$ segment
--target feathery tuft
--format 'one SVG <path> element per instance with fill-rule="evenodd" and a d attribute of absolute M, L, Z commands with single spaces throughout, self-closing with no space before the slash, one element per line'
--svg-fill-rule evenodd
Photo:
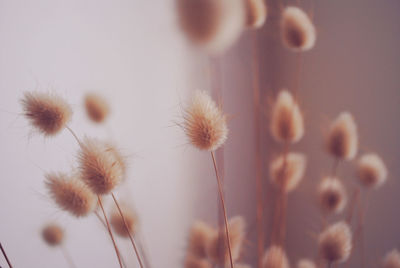
<path fill-rule="evenodd" d="M 350 228 L 348 224 L 342 221 L 331 225 L 321 232 L 318 238 L 318 243 L 319 253 L 322 258 L 328 262 L 342 262 L 346 261 L 349 257 L 352 249 L 352 233 Z"/>
<path fill-rule="evenodd" d="M 314 47 L 316 40 L 316 31 L 314 26 L 312 22 L 306 13 L 302 9 L 292 6 L 290 6 L 285 8 L 282 15 L 281 23 L 282 39 L 285 46 L 294 51 L 304 51 L 309 50 Z"/>
<path fill-rule="evenodd" d="M 376 154 L 370 153 L 371 154 L 366 154 L 361 157 L 358 162 L 358 176 L 360 181 L 363 185 L 367 187 L 374 188 L 378 187 L 383 184 L 386 180 L 387 176 L 387 169 L 382 159 Z"/>
<path fill-rule="evenodd" d="M 347 196 L 345 188 L 341 181 L 335 177 L 325 177 L 319 185 L 318 189 L 318 193 L 319 205 L 323 212 L 328 213 L 338 213 L 342 212 L 345 207 L 347 203 Z"/>
<path fill-rule="evenodd" d="M 285 90 L 281 90 L 279 93 L 273 106 L 271 121 L 271 132 L 276 141 L 281 142 L 285 142 L 294 143 L 299 141 L 303 137 L 304 133 L 304 128 L 303 117 L 300 109 L 298 105 L 289 91 Z"/>
<path fill-rule="evenodd" d="M 48 224 L 50 225 L 45 226 L 42 231 L 42 236 L 44 240 L 47 244 L 51 246 L 55 246 L 60 245 L 63 241 L 64 236 L 64 232 L 62 228 L 58 225 L 54 224 Z"/>
<path fill-rule="evenodd" d="M 191 105 L 185 110 L 184 121 L 184 130 L 190 141 L 194 146 L 201 150 L 213 151 L 219 148 L 227 140 L 228 130 L 226 122 L 226 117 L 207 93 L 203 91 L 197 91 L 193 97 Z"/>
<path fill-rule="evenodd" d="M 66 175 L 62 173 L 49 173 L 45 175 L 46 179 L 46 185 L 49 191 L 51 197 L 60 208 L 68 212 L 77 217 L 81 217 L 87 215 L 94 210 L 96 203 L 96 198 L 92 192 L 76 177 L 70 178 Z"/>
<path fill-rule="evenodd" d="M 213 267 L 211 263 L 206 259 L 197 257 L 189 254 L 189 255 L 186 256 L 184 262 L 184 268 L 211 268 Z"/>
<path fill-rule="evenodd" d="M 200 221 L 197 221 L 192 227 L 189 235 L 189 239 L 187 251 L 192 255 L 198 258 L 206 258 L 206 249 L 208 244 L 211 240 L 211 239 L 214 235 L 215 231 L 212 227 L 205 223 Z"/>
<path fill-rule="evenodd" d="M 400 268 L 400 254 L 398 250 L 396 249 L 391 250 L 393 251 L 388 252 L 385 256 L 383 260 L 382 267 L 385 268 Z"/>
<path fill-rule="evenodd" d="M 61 130 L 65 128 L 66 124 L 70 121 L 72 115 L 72 111 L 69 105 L 60 97 L 56 95 L 37 92 L 26 92 L 21 102 L 23 106 L 24 115 L 30 122 L 33 127 L 46 136 L 52 136 L 58 134 Z"/>
<path fill-rule="evenodd" d="M 97 94 L 93 93 L 88 93 L 85 97 L 85 104 L 86 112 L 88 116 L 92 121 L 96 123 L 100 123 L 104 122 L 107 117 L 108 117 L 110 110 L 109 106 L 106 100 L 101 96 Z"/>
<path fill-rule="evenodd" d="M 256 28 L 261 28 L 264 24 L 266 20 L 267 16 L 267 7 L 264 1 L 265 0 L 245 0 L 247 15 L 246 26 L 249 28 L 258 29 Z"/>
<path fill-rule="evenodd" d="M 263 268 L 290 268 L 290 265 L 286 254 L 284 250 L 279 246 L 271 245 L 267 250 L 264 255 L 262 265 Z"/>
<path fill-rule="evenodd" d="M 316 264 L 311 260 L 307 259 L 302 259 L 298 261 L 297 268 L 317 268 Z"/>
<path fill-rule="evenodd" d="M 138 221 L 136 213 L 129 207 L 125 205 L 120 205 L 121 210 L 128 228 L 129 229 L 129 233 L 128 233 L 125 227 L 124 222 L 118 210 L 116 209 L 111 213 L 110 222 L 113 229 L 118 235 L 125 238 L 129 238 L 129 234 L 133 235 L 134 235 L 137 229 Z"/>

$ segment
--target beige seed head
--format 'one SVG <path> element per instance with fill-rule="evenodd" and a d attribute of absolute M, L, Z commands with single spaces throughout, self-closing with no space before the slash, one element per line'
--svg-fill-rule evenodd
<path fill-rule="evenodd" d="M 264 254 L 262 263 L 262 267 L 265 268 L 290 268 L 290 265 L 286 254 L 284 250 L 279 246 L 278 246 L 272 245 L 274 246 L 270 246 Z"/>
<path fill-rule="evenodd" d="M 186 108 L 184 116 L 184 130 L 191 143 L 196 147 L 201 150 L 213 151 L 219 148 L 227 140 L 228 130 L 226 120 L 226 115 L 217 107 L 215 103 L 207 93 L 203 91 L 197 91 L 193 97 L 191 105 Z"/>
<path fill-rule="evenodd" d="M 256 28 L 261 28 L 264 24 L 266 20 L 267 16 L 267 7 L 264 1 L 265 0 L 245 0 L 247 15 L 246 26 L 249 28 L 258 29 Z"/>
<path fill-rule="evenodd" d="M 194 44 L 203 48 L 207 51 L 213 54 L 220 53 L 230 47 L 239 37 L 244 27 L 246 14 L 244 4 L 242 0 L 177 0 L 177 6 L 178 20 L 181 27 L 187 38 Z"/>
<path fill-rule="evenodd" d="M 398 250 L 397 249 L 393 249 L 393 250 L 387 253 L 383 260 L 382 265 L 383 268 L 400 268 L 400 254 Z"/>
<path fill-rule="evenodd" d="M 312 261 L 308 259 L 302 259 L 298 261 L 297 268 L 317 268 L 316 264 Z"/>
<path fill-rule="evenodd" d="M 284 153 L 271 162 L 270 167 L 270 178 L 272 183 L 280 189 L 281 189 L 285 192 L 290 192 L 294 190 L 300 182 L 304 175 L 306 167 L 306 158 L 303 154 L 290 152 L 285 156 Z"/>
<path fill-rule="evenodd" d="M 134 235 L 137 229 L 138 225 L 138 219 L 136 213 L 129 207 L 125 205 L 120 205 L 121 210 L 123 214 L 125 221 L 129 231 L 129 233 L 127 231 L 123 220 L 117 208 L 115 208 L 111 214 L 110 221 L 112 227 L 116 234 L 120 236 L 125 238 L 129 238 L 129 234 Z"/>
<path fill-rule="evenodd" d="M 95 194 L 101 195 L 110 193 L 122 180 L 125 172 L 124 167 L 115 153 L 117 149 L 96 139 L 85 138 L 80 150 L 79 155 L 81 178 Z"/>
<path fill-rule="evenodd" d="M 363 185 L 367 187 L 374 188 L 378 187 L 383 184 L 386 180 L 387 176 L 387 170 L 385 165 L 382 159 L 376 154 L 370 153 L 371 154 L 366 154 L 361 157 L 358 162 L 358 177 L 360 181 Z"/>
<path fill-rule="evenodd" d="M 197 257 L 189 254 L 189 255 L 186 256 L 184 262 L 184 268 L 211 268 L 213 267 L 211 263 L 206 259 Z"/>
<path fill-rule="evenodd" d="M 198 221 L 192 226 L 189 236 L 188 248 L 187 251 L 192 255 L 198 258 L 205 258 L 206 256 L 206 249 L 208 244 L 211 240 L 215 233 L 214 229 L 210 226 L 204 222 Z"/>
<path fill-rule="evenodd" d="M 45 175 L 46 179 L 46 186 L 48 189 L 50 196 L 61 209 L 67 211 L 73 215 L 79 217 L 86 216 L 94 210 L 96 203 L 96 197 L 78 178 L 74 177 L 70 178 L 66 175 L 62 173 L 50 173 Z"/>
<path fill-rule="evenodd" d="M 341 181 L 335 177 L 325 177 L 319 185 L 318 189 L 318 193 L 319 205 L 323 212 L 328 213 L 338 213 L 342 212 L 345 207 L 347 203 L 347 196 L 345 188 Z"/>
<path fill-rule="evenodd" d="M 40 132 L 46 136 L 52 136 L 58 134 L 61 130 L 65 128 L 66 124 L 70 121 L 72 115 L 72 111 L 69 105 L 60 97 L 56 95 L 37 92 L 26 92 L 23 97 L 21 101 L 23 108 L 24 112 L 24 116 L 28 119 L 33 127 Z"/>
<path fill-rule="evenodd" d="M 55 246 L 60 245 L 63 241 L 64 236 L 64 232 L 62 228 L 58 225 L 54 224 L 49 224 L 44 227 L 42 231 L 42 236 L 44 240 L 47 244 L 51 246 Z"/>
<path fill-rule="evenodd" d="M 284 9 L 282 16 L 281 23 L 282 39 L 285 46 L 290 49 L 294 51 L 304 51 L 309 50 L 314 47 L 316 40 L 316 31 L 314 26 L 308 15 L 301 9 L 293 6 L 289 6 Z"/>
<path fill-rule="evenodd" d="M 304 127 L 303 116 L 299 107 L 292 95 L 289 91 L 285 90 L 281 90 L 279 93 L 273 106 L 270 129 L 272 134 L 276 141 L 281 142 L 285 142 L 294 143 L 299 141 L 303 137 L 304 133 Z"/>
<path fill-rule="evenodd" d="M 100 123 L 104 122 L 106 118 L 107 118 L 110 112 L 110 109 L 108 104 L 106 100 L 101 96 L 97 94 L 93 93 L 88 93 L 85 97 L 85 104 L 86 112 L 88 116 L 92 121 L 96 123 Z"/>
<path fill-rule="evenodd" d="M 346 261 L 349 257 L 351 252 L 352 246 L 352 233 L 350 228 L 348 224 L 342 221 L 331 225 L 321 232 L 318 238 L 318 243 L 319 253 L 322 258 L 328 262 L 342 262 Z"/>
<path fill-rule="evenodd" d="M 329 131 L 327 139 L 327 148 L 330 153 L 334 156 L 340 159 L 348 160 L 352 160 L 355 156 L 357 152 L 358 146 L 358 142 L 357 127 L 354 120 L 353 116 L 347 112 L 342 112 L 331 125 Z"/>

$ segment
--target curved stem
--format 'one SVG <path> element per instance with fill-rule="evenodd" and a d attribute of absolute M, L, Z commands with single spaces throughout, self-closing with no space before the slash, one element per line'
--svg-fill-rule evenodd
<path fill-rule="evenodd" d="M 65 246 L 63 245 L 61 245 L 61 250 L 64 256 L 64 257 L 68 263 L 71 268 L 75 268 L 77 267 L 74 262 L 69 252 Z"/>
<path fill-rule="evenodd" d="M 81 148 L 82 146 L 82 144 L 80 140 L 73 130 L 67 125 L 66 128 L 73 136 L 79 145 Z"/>
<path fill-rule="evenodd" d="M 9 267 L 12 268 L 12 266 L 9 259 L 8 258 L 7 254 L 6 254 L 4 249 L 1 243 L 0 244 L 0 248 L 2 252 L 2 253 L 6 260 Z"/>

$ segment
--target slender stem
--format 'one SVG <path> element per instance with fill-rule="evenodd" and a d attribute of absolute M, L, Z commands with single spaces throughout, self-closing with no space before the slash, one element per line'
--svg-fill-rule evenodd
<path fill-rule="evenodd" d="M 116 205 L 120 215 L 123 221 L 124 225 L 125 228 L 128 234 L 133 247 L 139 263 L 140 267 L 142 268 L 144 267 L 138 251 L 136 244 L 130 231 L 128 225 L 121 209 L 113 193 L 111 193 L 112 199 L 113 197 L 114 202 Z"/>
<path fill-rule="evenodd" d="M 79 145 L 81 148 L 82 146 L 82 144 L 80 140 L 73 130 L 67 125 L 66 128 L 73 136 Z"/>
<path fill-rule="evenodd" d="M 211 151 L 211 155 L 215 171 L 218 187 L 220 199 L 223 210 L 225 226 L 225 229 L 227 242 L 229 254 L 230 264 L 231 268 L 233 268 L 234 267 L 233 262 L 231 249 L 231 245 L 229 231 L 227 215 L 224 197 L 222 189 L 222 186 L 219 175 L 218 170 L 215 159 L 214 153 L 215 152 Z"/>
<path fill-rule="evenodd" d="M 61 250 L 63 254 L 63 255 L 70 267 L 75 268 L 77 267 L 74 262 L 69 252 L 65 246 L 63 245 L 61 245 Z"/>
<path fill-rule="evenodd" d="M 328 262 L 327 265 L 328 268 L 331 268 L 332 266 L 332 262 Z"/>
<path fill-rule="evenodd" d="M 123 267 L 119 251 L 117 246 L 113 235 L 111 229 L 108 219 L 104 210 L 104 209 L 100 196 L 98 196 L 98 201 L 104 216 L 108 231 L 114 246 L 115 250 L 118 260 L 120 267 L 123 268 Z"/>
<path fill-rule="evenodd" d="M 332 176 L 336 176 L 337 174 L 338 167 L 340 162 L 340 159 L 339 158 L 335 158 L 335 159 L 332 166 L 332 170 L 331 172 Z"/>
<path fill-rule="evenodd" d="M 151 268 L 151 263 L 150 265 L 149 259 L 146 253 L 146 247 L 144 243 L 143 237 L 141 236 L 139 236 L 139 241 L 138 246 L 139 250 L 142 254 L 143 260 L 145 265 L 146 266 L 144 267 Z"/>
<path fill-rule="evenodd" d="M 12 268 L 12 266 L 8 258 L 7 254 L 6 254 L 4 249 L 0 241 L 0 248 L 2 252 L 2 253 L 6 260 L 9 267 L 10 268 Z"/>

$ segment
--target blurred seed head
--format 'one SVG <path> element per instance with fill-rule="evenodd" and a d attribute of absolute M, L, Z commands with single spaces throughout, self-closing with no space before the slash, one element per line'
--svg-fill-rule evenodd
<path fill-rule="evenodd" d="M 184 262 L 184 268 L 211 268 L 213 267 L 211 263 L 206 259 L 202 258 L 197 258 L 199 257 L 195 256 L 189 254 L 189 255 L 186 256 Z"/>
<path fill-rule="evenodd" d="M 338 263 L 346 261 L 349 257 L 351 253 L 352 247 L 352 233 L 350 228 L 348 224 L 342 221 L 333 224 L 329 226 L 324 230 L 320 234 L 318 238 L 318 243 L 319 253 L 322 258 L 328 262 L 338 262 Z"/>
<path fill-rule="evenodd" d="M 286 253 L 280 246 L 272 245 L 267 250 L 264 254 L 262 267 L 265 268 L 290 268 L 290 266 Z"/>
<path fill-rule="evenodd" d="M 316 40 L 316 31 L 314 26 L 308 15 L 301 9 L 293 6 L 289 6 L 284 9 L 282 16 L 281 23 L 282 40 L 285 46 L 294 51 L 305 51 L 309 50 L 314 47 Z"/>
<path fill-rule="evenodd" d="M 400 254 L 398 250 L 397 249 L 393 249 L 393 250 L 387 253 L 384 258 L 382 263 L 382 267 L 385 268 L 400 268 Z"/>
<path fill-rule="evenodd" d="M 105 121 L 109 114 L 110 113 L 110 109 L 108 104 L 106 100 L 101 96 L 97 94 L 93 93 L 88 93 L 85 97 L 85 104 L 86 112 L 88 116 L 93 122 L 97 123 L 101 123 Z"/>
<path fill-rule="evenodd" d="M 365 186 L 371 188 L 375 188 L 380 186 L 386 181 L 387 177 L 387 169 L 382 159 L 378 155 L 373 153 L 369 153 L 361 156 L 358 162 L 358 177 L 361 183 Z"/>
<path fill-rule="evenodd" d="M 210 244 L 211 239 L 215 234 L 215 230 L 210 226 L 204 222 L 198 221 L 199 222 L 195 222 L 190 231 L 187 252 L 197 258 L 206 258 L 206 249 L 209 242 Z"/>
<path fill-rule="evenodd" d="M 55 246 L 59 245 L 63 242 L 64 236 L 64 232 L 62 228 L 59 225 L 55 224 L 48 224 L 50 225 L 46 225 L 42 230 L 42 237 L 46 243 L 50 246 Z"/>
<path fill-rule="evenodd" d="M 203 91 L 197 91 L 194 96 L 190 105 L 185 109 L 184 116 L 184 130 L 191 143 L 196 147 L 201 150 L 213 151 L 219 148 L 227 140 L 228 130 L 226 122 L 226 117 L 207 93 Z"/>
<path fill-rule="evenodd" d="M 307 259 L 302 259 L 298 261 L 297 268 L 317 268 L 316 264 L 311 260 Z"/>
<path fill-rule="evenodd" d="M 120 236 L 125 238 L 129 238 L 129 234 L 134 235 L 135 234 L 138 227 L 138 219 L 136 214 L 133 210 L 133 209 L 125 205 L 120 205 L 121 210 L 122 212 L 129 231 L 129 233 L 127 231 L 123 220 L 117 208 L 114 209 L 111 214 L 110 221 L 112 227 L 116 234 Z"/>
<path fill-rule="evenodd" d="M 24 115 L 29 121 L 34 128 L 46 136 L 53 136 L 59 133 L 63 129 L 70 120 L 72 115 L 72 111 L 69 105 L 65 100 L 58 96 L 54 94 L 43 93 L 39 92 L 26 92 L 23 97 L 21 101 L 23 107 Z"/>
<path fill-rule="evenodd" d="M 293 143 L 297 142 L 303 137 L 304 133 L 304 127 L 303 116 L 299 107 L 292 95 L 288 90 L 281 90 L 279 93 L 273 106 L 270 129 L 272 134 L 276 141 L 280 142 L 284 142 Z"/>
<path fill-rule="evenodd" d="M 345 207 L 347 203 L 347 195 L 346 190 L 342 182 L 338 178 L 334 177 L 325 177 L 320 183 L 318 187 L 318 198 L 320 207 L 324 213 L 338 213 L 342 212 Z"/>
<path fill-rule="evenodd" d="M 245 0 L 246 9 L 247 13 L 246 26 L 249 28 L 258 29 L 256 28 L 261 28 L 264 24 L 266 20 L 267 16 L 267 7 L 264 0 Z"/>

